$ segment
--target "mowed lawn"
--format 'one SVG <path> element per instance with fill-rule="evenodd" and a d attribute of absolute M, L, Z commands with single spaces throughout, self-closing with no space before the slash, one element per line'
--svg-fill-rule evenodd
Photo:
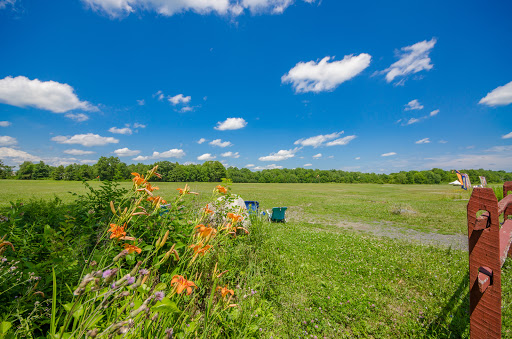
<path fill-rule="evenodd" d="M 249 235 L 257 239 L 251 264 L 256 268 L 250 272 L 240 272 L 241 276 L 257 272 L 257 278 L 245 279 L 254 285 L 242 287 L 252 289 L 267 301 L 267 306 L 254 315 L 273 319 L 271 327 L 261 329 L 262 338 L 351 338 L 355 337 L 386 338 L 413 337 L 442 338 L 467 338 L 469 334 L 468 255 L 466 251 L 426 245 L 404 239 L 391 239 L 345 229 L 337 226 L 338 222 L 382 223 L 400 228 L 447 234 L 466 234 L 466 206 L 469 195 L 460 189 L 445 185 L 310 184 L 232 184 L 231 189 L 245 200 L 257 200 L 263 209 L 279 206 L 287 206 L 288 223 L 282 224 L 264 222 Z M 8 206 L 9 200 L 36 198 L 51 198 L 54 194 L 69 202 L 74 198 L 69 192 L 85 193 L 85 188 L 78 182 L 30 181 L 1 180 L 0 185 L 1 207 Z M 503 290 L 503 337 L 512 337 L 512 259 L 506 262 L 502 276 Z M 216 183 L 190 183 L 192 189 L 201 195 L 188 197 L 197 200 L 198 205 L 207 200 Z M 159 183 L 160 193 L 164 198 L 171 198 L 184 183 Z M 405 213 L 395 213 L 401 210 L 413 211 Z M 129 187 L 131 183 L 126 181 L 123 186 Z"/>
<path fill-rule="evenodd" d="M 395 226 L 409 228 L 421 231 L 448 234 L 467 234 L 466 217 L 466 206 L 469 194 L 461 189 L 447 185 L 389 185 L 367 184 L 249 184 L 242 183 L 231 185 L 232 191 L 242 196 L 243 200 L 256 200 L 264 210 L 279 206 L 285 206 L 289 208 L 287 212 L 293 219 L 317 223 L 335 224 L 344 221 L 374 223 L 391 223 Z M 68 192 L 85 193 L 85 188 L 81 182 L 69 182 L 46 180 L 36 181 L 0 180 L 0 207 L 9 206 L 9 202 L 19 199 L 24 200 L 32 198 L 49 198 L 57 196 L 67 203 L 75 198 Z M 157 183 L 160 189 L 158 193 L 167 199 L 176 193 L 176 188 L 183 187 L 185 183 Z M 190 183 L 192 190 L 201 193 L 201 197 L 206 198 L 216 184 L 212 183 Z M 131 182 L 122 182 L 122 187 L 131 188 Z M 101 183 L 93 181 L 89 183 L 94 187 L 98 187 Z M 393 213 L 401 210 L 407 213 Z"/>

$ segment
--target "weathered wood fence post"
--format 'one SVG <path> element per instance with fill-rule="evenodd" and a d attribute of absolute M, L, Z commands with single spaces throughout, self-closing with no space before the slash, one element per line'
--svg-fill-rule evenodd
<path fill-rule="evenodd" d="M 492 188 L 475 188 L 467 206 L 468 237 L 469 245 L 469 274 L 470 304 L 470 337 L 475 338 L 501 338 L 501 269 L 507 256 L 512 256 L 511 242 L 512 238 L 512 220 L 507 217 L 512 214 L 512 194 L 507 195 L 512 189 L 512 181 L 504 183 L 503 190 L 503 198 L 499 203 Z M 500 228 L 500 214 L 504 214 L 504 221 Z M 482 215 L 477 217 L 478 211 L 485 211 Z"/>

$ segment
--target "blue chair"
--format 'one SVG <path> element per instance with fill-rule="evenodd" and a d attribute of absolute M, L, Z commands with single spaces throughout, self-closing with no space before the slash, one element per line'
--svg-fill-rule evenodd
<path fill-rule="evenodd" d="M 259 213 L 259 202 L 257 201 L 244 201 L 248 212 L 249 214 L 253 214 L 258 215 Z"/>
<path fill-rule="evenodd" d="M 285 216 L 285 212 L 287 209 L 287 207 L 275 207 L 273 208 L 272 209 L 272 213 L 270 216 L 270 220 L 273 222 L 286 222 Z"/>

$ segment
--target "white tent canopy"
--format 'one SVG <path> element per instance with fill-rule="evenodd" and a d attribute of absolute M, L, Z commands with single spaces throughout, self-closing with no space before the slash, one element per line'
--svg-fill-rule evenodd
<path fill-rule="evenodd" d="M 462 186 L 462 184 L 457 180 L 454 181 L 449 183 L 451 185 L 455 185 Z"/>

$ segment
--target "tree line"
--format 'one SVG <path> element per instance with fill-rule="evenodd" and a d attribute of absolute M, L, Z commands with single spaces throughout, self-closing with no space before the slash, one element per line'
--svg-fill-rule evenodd
<path fill-rule="evenodd" d="M 396 184 L 435 184 L 446 183 L 456 180 L 456 174 L 437 168 L 421 171 L 402 171 L 397 173 L 385 174 L 350 172 L 339 170 L 324 170 L 299 168 L 291 169 L 270 169 L 259 171 L 252 171 L 247 168 L 230 167 L 226 169 L 219 161 L 207 161 L 202 164 L 180 164 L 176 162 L 162 161 L 151 164 L 126 164 L 116 157 L 100 157 L 95 165 L 77 164 L 54 166 L 46 164 L 42 161 L 38 163 L 26 162 L 22 163 L 17 171 L 13 171 L 13 167 L 5 166 L 0 159 L 0 178 L 13 178 L 23 180 L 47 179 L 77 181 L 86 180 L 128 180 L 132 178 L 131 172 L 143 174 L 155 165 L 159 166 L 158 172 L 163 176 L 155 181 L 178 182 L 220 182 L 223 177 L 229 179 L 236 183 L 372 183 L 383 184 L 387 183 Z M 485 176 L 488 183 L 499 183 L 512 180 L 512 172 L 477 169 L 459 170 L 468 174 L 473 185 L 479 183 L 479 176 Z"/>

